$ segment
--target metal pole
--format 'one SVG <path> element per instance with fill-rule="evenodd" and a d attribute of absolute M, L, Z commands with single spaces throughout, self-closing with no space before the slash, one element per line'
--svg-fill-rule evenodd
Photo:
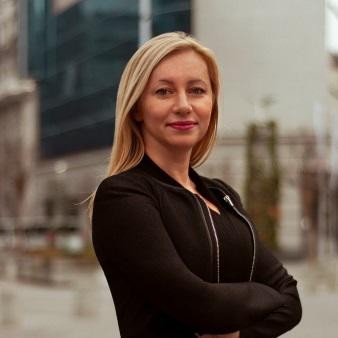
<path fill-rule="evenodd" d="M 151 0 L 140 0 L 139 3 L 139 47 L 152 37 L 152 4 Z"/>

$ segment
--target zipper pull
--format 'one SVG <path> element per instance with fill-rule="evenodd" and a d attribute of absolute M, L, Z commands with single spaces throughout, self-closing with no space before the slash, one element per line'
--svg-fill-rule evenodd
<path fill-rule="evenodd" d="M 230 204 L 233 208 L 234 206 L 234 205 L 232 201 L 228 195 L 225 195 L 224 198 L 225 201 L 226 199 L 226 202 Z"/>

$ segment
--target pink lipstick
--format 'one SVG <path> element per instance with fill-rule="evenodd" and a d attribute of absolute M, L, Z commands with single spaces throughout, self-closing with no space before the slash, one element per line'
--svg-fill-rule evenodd
<path fill-rule="evenodd" d="M 169 123 L 168 125 L 173 128 L 179 130 L 188 130 L 194 128 L 197 123 L 193 121 L 175 121 L 177 122 Z"/>

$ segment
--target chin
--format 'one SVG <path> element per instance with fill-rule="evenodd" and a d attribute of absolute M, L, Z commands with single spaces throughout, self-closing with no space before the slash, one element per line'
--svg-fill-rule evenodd
<path fill-rule="evenodd" d="M 192 150 L 192 148 L 198 143 L 196 142 L 172 142 L 171 145 L 171 147 L 175 148 L 175 150 L 182 150 L 188 151 Z"/>

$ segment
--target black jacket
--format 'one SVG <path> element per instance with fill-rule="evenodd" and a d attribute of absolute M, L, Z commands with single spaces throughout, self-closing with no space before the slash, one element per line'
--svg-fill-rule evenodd
<path fill-rule="evenodd" d="M 287 272 L 279 261 L 263 246 L 251 221 L 243 208 L 238 194 L 228 185 L 221 181 L 200 176 L 191 167 L 189 174 L 196 185 L 198 192 L 219 207 L 233 212 L 239 222 L 245 222 L 252 234 L 252 263 L 247 280 L 239 283 L 216 283 L 215 276 L 216 265 L 213 255 L 211 236 L 205 223 L 195 196 L 167 174 L 145 155 L 140 164 L 130 170 L 107 178 L 100 185 L 95 196 L 92 225 L 92 234 L 95 251 L 107 279 L 115 305 L 120 332 L 122 337 L 162 338 L 195 337 L 197 333 L 221 334 L 241 330 L 241 338 L 270 338 L 278 336 L 294 327 L 301 319 L 302 310 L 296 286 L 297 282 Z M 219 269 L 227 269 L 225 265 Z"/>

